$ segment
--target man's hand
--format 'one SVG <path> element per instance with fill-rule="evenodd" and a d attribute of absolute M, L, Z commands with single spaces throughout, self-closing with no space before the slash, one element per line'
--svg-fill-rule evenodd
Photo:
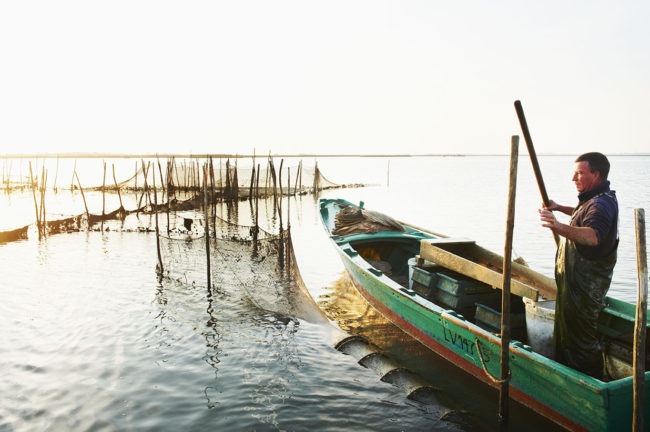
<path fill-rule="evenodd" d="M 575 227 L 561 223 L 555 217 L 551 210 L 539 209 L 540 218 L 543 227 L 549 228 L 558 234 L 577 243 L 589 246 L 596 246 L 598 243 L 598 238 L 595 230 L 589 227 Z"/>
<path fill-rule="evenodd" d="M 559 211 L 567 215 L 571 216 L 574 210 L 574 207 L 564 206 L 559 204 L 552 200 L 549 200 L 549 205 L 544 207 L 545 210 L 554 211 Z"/>
<path fill-rule="evenodd" d="M 549 200 L 549 204 L 548 206 L 544 206 L 544 209 L 551 211 L 554 211 L 559 210 L 559 206 L 560 207 L 555 201 L 551 200 Z"/>
<path fill-rule="evenodd" d="M 559 223 L 555 217 L 551 210 L 551 205 L 545 209 L 539 209 L 538 211 L 540 215 L 540 219 L 542 222 L 542 226 L 550 229 L 556 231 Z M 553 201 L 549 202 L 557 206 Z"/>

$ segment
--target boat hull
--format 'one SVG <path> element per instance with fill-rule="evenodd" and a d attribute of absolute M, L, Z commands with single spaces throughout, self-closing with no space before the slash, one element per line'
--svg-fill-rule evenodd
<path fill-rule="evenodd" d="M 491 386 L 498 386 L 496 379 L 500 373 L 500 339 L 470 322 L 453 310 L 446 310 L 406 289 L 368 264 L 344 238 L 333 236 L 334 242 L 351 280 L 359 293 L 379 312 L 408 334 L 435 352 L 472 375 Z M 609 382 L 603 382 L 578 372 L 536 353 L 529 347 L 516 340 L 510 344 L 511 366 L 510 397 L 570 430 L 609 431 L 630 429 L 632 424 L 632 377 Z M 645 407 L 650 413 L 650 402 L 647 394 Z M 650 384 L 650 373 L 646 373 L 646 389 Z M 322 217 L 327 216 L 321 210 Z"/>

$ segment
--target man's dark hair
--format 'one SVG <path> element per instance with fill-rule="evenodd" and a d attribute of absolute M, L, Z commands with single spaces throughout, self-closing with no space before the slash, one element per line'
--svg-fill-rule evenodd
<path fill-rule="evenodd" d="M 599 172 L 600 176 L 603 181 L 607 180 L 608 175 L 610 168 L 610 164 L 606 156 L 601 153 L 597 152 L 591 152 L 580 155 L 574 162 L 580 162 L 587 161 L 591 172 Z"/>

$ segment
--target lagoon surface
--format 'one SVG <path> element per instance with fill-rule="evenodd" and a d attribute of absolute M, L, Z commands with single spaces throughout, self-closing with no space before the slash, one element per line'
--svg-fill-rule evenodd
<path fill-rule="evenodd" d="M 298 267 L 315 307 L 314 315 L 326 314 L 328 323 L 272 306 L 261 308 L 259 299 L 269 300 L 264 286 L 242 288 L 225 284 L 212 296 L 203 286 L 156 278 L 156 235 L 113 225 L 110 232 L 77 232 L 46 237 L 0 244 L 0 431 L 83 430 L 192 430 L 319 430 L 399 431 L 404 430 L 495 431 L 498 393 L 448 364 L 378 316 L 352 289 L 343 274 L 343 266 L 317 218 L 315 196 L 305 195 L 289 199 L 291 230 Z M 365 158 L 322 158 L 317 161 L 325 177 L 336 183 L 365 183 L 373 186 L 327 190 L 320 196 L 345 198 L 412 224 L 448 235 L 468 237 L 501 254 L 504 242 L 509 156 L 469 156 L 459 157 Z M 628 301 L 636 299 L 636 259 L 633 208 L 650 208 L 650 156 L 612 156 L 610 179 L 621 203 L 619 258 L 609 295 Z M 541 200 L 527 155 L 520 155 L 513 247 L 532 267 L 552 277 L 555 249 L 552 234 L 540 226 L 537 213 Z M 388 358 L 423 378 L 434 390 L 435 399 L 428 404 L 409 400 L 399 386 L 380 381 L 378 374 L 333 348 L 336 341 L 348 333 L 361 334 Z M 577 201 L 572 179 L 574 157 L 544 156 L 539 158 L 550 198 L 567 205 Z M 34 220 L 31 193 L 0 194 L 0 228 L 16 228 Z M 62 191 L 45 198 L 53 214 L 80 214 L 84 206 L 76 192 Z M 513 407 L 511 430 L 552 430 L 554 426 L 521 406 Z M 99 170 L 102 161 L 85 159 L 79 169 L 84 179 Z M 249 203 L 239 203 L 236 223 L 251 224 Z M 128 217 L 127 227 L 152 227 L 151 216 Z M 101 213 L 101 195 L 95 191 L 87 196 L 92 213 Z M 259 225 L 277 233 L 278 220 L 263 214 Z M 117 160 L 123 167 L 125 174 L 134 164 L 131 160 Z M 259 204 L 263 213 L 271 208 L 269 200 Z M 116 208 L 116 197 L 109 198 L 108 210 Z M 220 215 L 232 214 L 223 207 Z M 305 294 L 287 291 L 286 296 Z"/>

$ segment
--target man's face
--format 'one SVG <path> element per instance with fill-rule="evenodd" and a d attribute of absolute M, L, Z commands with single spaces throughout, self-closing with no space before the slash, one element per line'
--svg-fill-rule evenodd
<path fill-rule="evenodd" d="M 588 191 L 594 188 L 599 185 L 602 181 L 599 172 L 592 172 L 587 161 L 575 162 L 575 169 L 574 174 L 572 179 L 576 186 L 578 192 L 580 193 Z"/>

